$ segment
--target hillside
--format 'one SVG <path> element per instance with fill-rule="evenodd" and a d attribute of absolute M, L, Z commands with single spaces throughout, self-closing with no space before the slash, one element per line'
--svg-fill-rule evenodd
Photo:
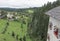
<path fill-rule="evenodd" d="M 0 16 L 0 17 L 4 15 L 6 15 L 4 18 L 0 18 L 0 41 L 46 41 L 47 37 L 47 33 L 49 20 L 49 16 L 45 15 L 44 13 L 51 9 L 56 7 L 59 6 L 60 6 L 60 0 L 58 0 L 54 2 L 53 3 L 49 2 L 43 6 L 41 7 L 27 8 L 22 9 L 18 8 L 20 9 L 12 8 L 0 8 L 0 9 L 2 12 L 0 12 L 1 13 Z M 8 14 L 8 18 L 7 16 Z M 5 13 L 5 11 L 6 11 L 6 12 Z M 16 13 L 17 13 L 17 14 L 16 15 Z M 9 18 L 9 16 L 10 16 L 10 17 Z M 17 17 L 18 17 L 18 18 L 17 19 Z"/>

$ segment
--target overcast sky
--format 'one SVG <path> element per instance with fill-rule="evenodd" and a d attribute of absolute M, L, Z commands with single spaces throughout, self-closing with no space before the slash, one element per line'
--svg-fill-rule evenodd
<path fill-rule="evenodd" d="M 5 7 L 16 8 L 20 8 L 33 7 L 39 7 L 45 4 L 49 1 L 49 2 L 53 2 L 57 0 L 0 0 L 0 7 Z"/>

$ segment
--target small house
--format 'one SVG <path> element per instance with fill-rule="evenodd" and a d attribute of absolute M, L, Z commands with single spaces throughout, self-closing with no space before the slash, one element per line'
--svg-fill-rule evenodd
<path fill-rule="evenodd" d="M 8 12 L 7 14 L 7 18 L 13 20 L 14 20 L 14 16 L 13 12 Z"/>

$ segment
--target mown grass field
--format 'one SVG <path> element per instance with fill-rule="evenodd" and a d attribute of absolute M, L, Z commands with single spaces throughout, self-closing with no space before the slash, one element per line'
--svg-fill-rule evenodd
<path fill-rule="evenodd" d="M 3 19 L 0 19 L 0 41 L 21 41 L 19 39 L 24 37 L 25 35 L 26 37 L 26 41 L 31 41 L 31 40 L 27 34 L 27 23 L 25 24 L 23 24 L 23 28 L 21 28 L 21 22 L 13 21 L 9 21 L 9 26 L 8 26 L 6 31 L 3 35 L 2 32 L 3 32 L 5 27 L 6 27 L 7 20 Z M 15 36 L 13 38 L 12 33 L 13 31 Z M 18 35 L 18 40 L 16 40 L 16 36 Z"/>

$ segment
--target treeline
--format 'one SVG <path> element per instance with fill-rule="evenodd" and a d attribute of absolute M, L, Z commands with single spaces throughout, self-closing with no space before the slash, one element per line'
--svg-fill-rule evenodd
<path fill-rule="evenodd" d="M 35 9 L 34 10 L 34 11 L 32 19 L 30 25 L 29 23 L 28 33 L 32 41 L 47 41 L 47 33 L 49 20 L 49 16 L 44 14 L 46 13 L 44 12 L 46 12 L 51 9 L 56 8 L 54 7 L 60 6 L 60 0 L 56 0 L 58 1 L 54 1 L 53 3 L 49 2 L 47 4 L 43 4 L 45 5 L 39 8 Z"/>
<path fill-rule="evenodd" d="M 42 13 L 42 14 L 38 11 L 36 12 L 34 12 L 31 23 L 29 25 L 28 29 L 28 33 L 32 41 L 46 41 L 47 37 L 48 24 L 49 20 L 49 16 L 46 15 Z"/>
<path fill-rule="evenodd" d="M 48 3 L 43 5 L 43 6 L 39 8 L 41 12 L 45 12 L 56 7 L 60 6 L 60 0 L 56 0 L 58 1 L 54 1 L 53 3 L 49 2 Z"/>

